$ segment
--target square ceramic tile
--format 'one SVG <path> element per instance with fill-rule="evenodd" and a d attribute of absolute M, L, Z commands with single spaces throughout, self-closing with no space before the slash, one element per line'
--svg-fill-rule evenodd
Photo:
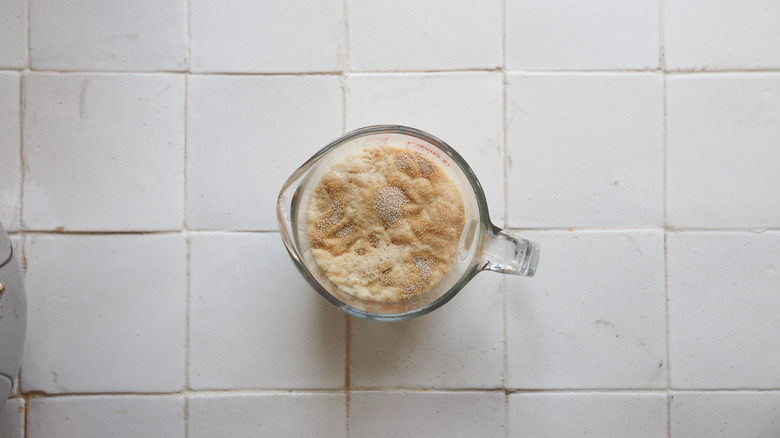
<path fill-rule="evenodd" d="M 0 438 L 24 438 L 24 399 L 20 398 L 14 398 L 6 401 L 4 405 L 0 407 Z"/>
<path fill-rule="evenodd" d="M 346 344 L 345 339 L 345 316 L 326 302 L 307 284 L 290 259 L 278 233 L 195 233 L 191 237 L 189 368 L 189 386 L 195 389 L 278 388 L 342 388 L 345 383 Z"/>
<path fill-rule="evenodd" d="M 780 232 L 766 232 L 760 234 L 745 232 L 706 232 L 672 233 L 667 237 L 668 257 L 669 321 L 671 385 L 675 388 L 754 388 L 775 389 L 780 387 L 780 318 Z"/>
<path fill-rule="evenodd" d="M 350 327 L 350 386 L 354 388 L 501 388 L 503 383 L 504 344 L 503 299 L 501 284 L 502 277 L 498 274 L 487 272 L 478 275 L 446 305 L 430 314 L 403 322 L 385 324 L 353 318 Z"/>
<path fill-rule="evenodd" d="M 181 390 L 184 385 L 186 293 L 186 244 L 182 235 L 29 235 L 25 237 L 26 281 L 28 304 L 28 333 L 22 368 L 22 390 L 52 393 L 115 392 L 169 392 Z"/>
<path fill-rule="evenodd" d="M 32 69 L 39 70 L 170 71 L 184 71 L 187 65 L 187 0 L 176 0 L 161 2 L 154 0 L 138 0 L 131 2 L 118 0 L 85 1 L 79 0 L 28 0 L 30 4 L 30 53 Z"/>
<path fill-rule="evenodd" d="M 507 147 L 508 151 L 507 212 L 509 227 L 572 227 L 661 225 L 663 218 L 663 79 L 661 75 L 649 73 L 609 74 L 513 74 L 508 77 L 507 96 Z"/>
<path fill-rule="evenodd" d="M 780 19 L 780 3 L 773 0 L 744 0 L 737 2 L 726 0 L 689 0 L 685 1 L 668 1 L 664 3 L 663 12 L 665 65 L 669 70 L 697 70 L 776 68 L 780 67 L 780 27 L 777 23 Z"/>
<path fill-rule="evenodd" d="M 348 25 L 348 69 L 359 71 L 396 71 L 411 70 L 416 71 L 470 69 L 492 69 L 502 65 L 502 3 L 498 0 L 490 0 L 475 2 L 464 0 L 435 0 L 423 2 L 404 0 L 389 2 L 378 0 L 346 0 L 346 10 Z"/>
<path fill-rule="evenodd" d="M 459 152 L 474 170 L 485 190 L 492 216 L 498 224 L 502 223 L 504 183 L 503 175 L 503 77 L 497 73 L 472 72 L 468 73 L 424 74 L 360 74 L 347 76 L 346 99 L 346 125 L 348 131 L 364 126 L 379 124 L 397 124 L 415 127 L 442 139 Z"/>
<path fill-rule="evenodd" d="M 662 231 L 639 231 L 523 232 L 523 236 L 541 244 L 541 264 L 534 278 L 526 279 L 508 276 L 506 280 L 507 294 L 507 386 L 511 388 L 546 389 L 564 389 L 661 388 L 666 386 L 666 318 L 664 278 L 664 244 Z"/>
<path fill-rule="evenodd" d="M 346 396 L 342 394 L 304 393 L 261 393 L 251 394 L 239 393 L 220 395 L 193 395 L 188 400 L 187 426 L 189 438 L 210 438 L 218 436 L 245 437 L 257 436 L 280 437 L 298 436 L 303 437 L 346 437 Z"/>
<path fill-rule="evenodd" d="M 780 391 L 765 392 L 688 392 L 672 393 L 671 404 L 671 438 L 722 438 L 741 437 L 774 438 L 780 435 Z"/>
<path fill-rule="evenodd" d="M 515 393 L 508 396 L 508 419 L 509 437 L 558 438 L 587 436 L 607 438 L 667 438 L 667 402 L 665 394 L 655 393 Z"/>
<path fill-rule="evenodd" d="M 514 70 L 565 70 L 656 69 L 659 63 L 659 0 L 638 0 L 632 1 L 610 0 L 599 0 L 584 2 L 573 0 L 548 1 L 544 0 L 515 0 L 506 2 L 506 68 Z"/>
<path fill-rule="evenodd" d="M 47 438 L 106 437 L 125 438 L 145 436 L 166 437 L 185 437 L 185 428 L 183 414 L 183 398 L 178 396 L 68 396 L 52 398 L 36 398 L 29 401 L 28 412 L 27 438 Z"/>
<path fill-rule="evenodd" d="M 193 76 L 188 79 L 187 127 L 187 226 L 192 229 L 245 230 L 278 230 L 275 206 L 280 189 L 289 176 L 311 156 L 342 133 L 343 98 L 339 79 L 334 76 Z"/>
<path fill-rule="evenodd" d="M 181 229 L 183 216 L 184 133 L 184 77 L 169 75 L 88 74 L 32 74 L 25 78 L 26 100 L 24 111 L 24 161 L 25 165 L 23 225 L 33 230 L 112 231 Z"/>
<path fill-rule="evenodd" d="M 780 165 L 780 150 L 777 146 L 777 140 L 780 136 L 780 94 L 773 91 L 780 87 L 780 74 L 714 74 L 672 75 L 667 80 L 667 216 L 669 224 L 679 227 L 780 227 L 780 174 L 776 171 Z"/>
<path fill-rule="evenodd" d="M 2 160 L 0 167 L 0 221 L 7 230 L 19 230 L 21 170 L 20 157 L 21 146 L 20 123 L 20 108 L 21 102 L 20 77 L 18 73 L 12 72 L 0 72 L 0 156 Z"/>
<path fill-rule="evenodd" d="M 4 0 L 0 5 L 0 68 L 15 68 L 20 69 L 26 67 L 28 58 L 27 39 L 27 0 Z"/>
<path fill-rule="evenodd" d="M 325 72 L 342 70 L 343 10 L 342 0 L 265 2 L 238 0 L 227 2 L 211 0 L 191 0 L 190 5 L 191 66 L 193 71 L 228 72 Z"/>
<path fill-rule="evenodd" d="M 436 391 L 414 392 L 389 392 L 357 391 L 350 393 L 348 419 L 349 427 L 348 436 L 354 438 L 371 437 L 376 438 L 401 436 L 410 438 L 421 437 L 505 437 L 505 396 L 503 392 L 440 392 Z"/>

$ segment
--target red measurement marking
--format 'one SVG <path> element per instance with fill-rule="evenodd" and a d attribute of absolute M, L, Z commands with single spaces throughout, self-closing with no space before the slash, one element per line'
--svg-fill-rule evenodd
<path fill-rule="evenodd" d="M 408 142 L 406 146 L 413 145 L 414 145 L 439 158 L 445 165 L 450 166 L 450 163 L 444 158 L 436 151 L 430 148 L 420 144 L 412 142 Z"/>

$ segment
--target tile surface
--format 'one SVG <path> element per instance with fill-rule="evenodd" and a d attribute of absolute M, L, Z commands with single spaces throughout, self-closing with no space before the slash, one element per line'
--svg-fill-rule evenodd
<path fill-rule="evenodd" d="M 342 67 L 343 12 L 341 0 L 329 0 L 313 2 L 300 1 L 260 2 L 245 0 L 226 2 L 211 0 L 192 0 L 190 4 L 191 67 L 193 71 L 226 72 L 315 72 L 340 71 Z"/>
<path fill-rule="evenodd" d="M 184 437 L 185 432 L 183 412 L 183 398 L 179 396 L 73 396 L 31 400 L 28 407 L 27 437 L 34 438 L 108 437 L 125 438 L 143 436 Z"/>
<path fill-rule="evenodd" d="M 333 308 L 308 285 L 293 265 L 278 233 L 251 234 L 247 233 L 200 233 L 191 235 L 189 382 L 192 389 L 323 388 L 342 388 L 345 381 L 345 316 Z"/>
<path fill-rule="evenodd" d="M 761 234 L 742 232 L 698 232 L 669 234 L 667 242 L 668 254 L 668 269 L 671 382 L 673 388 L 751 388 L 774 389 L 780 387 L 780 351 L 776 347 L 780 342 L 780 293 L 780 232 L 768 231 Z"/>
<path fill-rule="evenodd" d="M 594 231 L 562 232 L 523 232 L 523 236 L 542 245 L 544 265 L 530 281 L 507 276 L 507 386 L 511 388 L 531 389 L 610 388 L 663 388 L 666 384 L 666 342 L 663 234 L 659 231 Z"/>
<path fill-rule="evenodd" d="M 24 68 L 27 64 L 28 55 L 27 42 L 27 2 L 31 0 L 4 0 L 0 5 L 0 68 L 10 68 L 19 69 Z"/>
<path fill-rule="evenodd" d="M 719 74 L 675 75 L 667 78 L 667 218 L 671 225 L 681 227 L 779 227 L 780 222 L 780 174 L 776 171 L 780 164 L 780 148 L 776 147 L 780 129 L 780 73 L 752 74 Z"/>
<path fill-rule="evenodd" d="M 498 67 L 502 64 L 501 41 L 502 5 L 498 0 L 475 2 L 464 0 L 435 0 L 424 2 L 405 0 L 390 2 L 378 0 L 346 0 L 346 9 L 348 25 L 348 69 L 355 71 L 451 70 L 458 69 L 489 69 Z"/>
<path fill-rule="evenodd" d="M 659 74 L 513 74 L 508 77 L 506 118 L 508 160 L 507 181 L 507 222 L 510 227 L 573 227 L 661 225 L 663 217 L 663 112 L 663 80 Z"/>
<path fill-rule="evenodd" d="M 385 74 L 351 75 L 347 78 L 346 99 L 346 125 L 348 131 L 364 126 L 380 124 L 399 124 L 420 129 L 441 139 L 460 153 L 476 174 L 486 193 L 491 214 L 497 223 L 502 223 L 504 190 L 503 179 L 503 156 L 501 115 L 503 104 L 503 87 L 501 75 L 494 73 L 442 73 L 428 74 L 391 75 Z"/>
<path fill-rule="evenodd" d="M 623 438 L 667 438 L 667 404 L 666 395 L 654 393 L 515 393 L 508 396 L 508 428 L 510 437 L 522 437 L 551 438 L 577 436 L 589 436 Z"/>
<path fill-rule="evenodd" d="M 348 416 L 350 437 L 403 437 L 458 436 L 505 437 L 505 395 L 501 392 L 480 392 L 456 393 L 430 391 L 424 392 L 390 392 L 359 391 L 350 393 L 349 411 Z"/>
<path fill-rule="evenodd" d="M 163 230 L 180 229 L 183 221 L 184 77 L 170 75 L 73 74 L 29 74 L 25 79 L 24 136 L 24 209 L 22 217 L 25 228 L 38 230 L 97 231 Z"/>
<path fill-rule="evenodd" d="M 179 235 L 115 235 L 93 236 L 71 235 L 32 235 L 25 238 L 26 282 L 28 305 L 28 325 L 27 340 L 22 367 L 22 390 L 52 393 L 117 392 L 169 392 L 182 390 L 184 385 L 186 293 L 185 239 Z"/>
<path fill-rule="evenodd" d="M 190 229 L 231 230 L 278 230 L 275 205 L 280 189 L 289 176 L 311 156 L 342 133 L 342 97 L 338 78 L 330 76 L 195 76 L 188 79 L 187 120 L 187 224 Z"/>
<path fill-rule="evenodd" d="M 140 0 L 129 2 L 118 0 L 84 1 L 80 0 L 28 0 L 30 4 L 30 51 L 32 69 L 122 71 L 184 71 L 187 64 L 187 0 L 175 0 L 160 2 L 153 0 Z"/>
<path fill-rule="evenodd" d="M 20 84 L 20 75 L 14 72 L 0 72 L 0 156 L 2 160 L 0 167 L 0 221 L 8 232 L 19 229 L 21 172 L 20 161 L 21 152 L 20 117 L 20 103 L 21 99 Z"/>
<path fill-rule="evenodd" d="M 501 388 L 503 371 L 503 299 L 500 274 L 486 272 L 478 275 L 445 306 L 428 315 L 411 320 L 388 325 L 353 318 L 350 327 L 350 383 L 352 388 L 387 388 Z"/>
<path fill-rule="evenodd" d="M 516 0 L 506 2 L 506 68 L 510 70 L 561 70 L 654 69 L 659 65 L 659 0 L 597 0 L 584 3 L 576 0 Z"/>
<path fill-rule="evenodd" d="M 663 11 L 665 64 L 668 69 L 675 70 L 762 69 L 780 67 L 780 28 L 777 24 L 780 19 L 780 3 L 772 0 L 745 0 L 738 2 L 722 0 L 665 1 Z"/>
<path fill-rule="evenodd" d="M 770 438 L 780 435 L 780 391 L 764 392 L 746 392 L 697 392 L 673 393 L 671 403 L 671 431 L 673 437 L 710 438 L 745 437 Z"/>
<path fill-rule="evenodd" d="M 243 437 L 266 436 L 305 436 L 344 437 L 346 433 L 346 396 L 342 394 L 302 393 L 271 393 L 243 394 L 232 395 L 201 395 L 193 396 L 188 399 L 187 425 L 189 438 L 209 438 L 217 436 Z"/>
<path fill-rule="evenodd" d="M 252 0 L 0 0 L 0 215 L 26 273 L 29 325 L 23 368 L 0 415 L 0 438 L 95 436 L 310 436 L 667 437 L 780 437 L 780 324 L 780 26 L 780 3 L 773 0 L 484 0 L 393 0 L 256 1 Z M 541 258 L 535 278 L 481 272 L 447 305 L 426 316 L 400 323 L 379 323 L 347 316 L 318 296 L 297 271 L 281 241 L 275 209 L 280 188 L 299 166 L 344 132 L 370 124 L 401 124 L 425 130 L 449 143 L 468 162 L 485 190 L 492 223 L 541 244 Z M 0 394 L 11 385 L 3 376 Z"/>
<path fill-rule="evenodd" d="M 8 399 L 5 404 L 0 409 L 0 438 L 20 438 L 24 437 L 24 399 L 20 398 Z"/>

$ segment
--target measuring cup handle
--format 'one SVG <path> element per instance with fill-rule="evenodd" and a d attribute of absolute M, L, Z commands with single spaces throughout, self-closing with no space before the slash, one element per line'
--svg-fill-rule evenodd
<path fill-rule="evenodd" d="M 512 235 L 497 227 L 493 226 L 492 230 L 484 231 L 486 240 L 483 249 L 482 260 L 483 264 L 482 269 L 497 272 L 531 277 L 535 274 L 540 254 L 540 248 L 537 243 Z"/>

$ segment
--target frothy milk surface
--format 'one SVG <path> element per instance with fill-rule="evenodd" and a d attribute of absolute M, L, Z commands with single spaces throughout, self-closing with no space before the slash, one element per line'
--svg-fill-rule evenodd
<path fill-rule="evenodd" d="M 454 261 L 465 220 L 462 195 L 445 171 L 421 153 L 409 148 L 384 145 L 364 148 L 342 158 L 325 173 L 312 194 L 307 212 L 307 226 L 309 241 L 316 262 L 329 279 L 344 291 L 362 299 L 380 302 L 397 302 L 419 295 L 440 281 Z"/>

